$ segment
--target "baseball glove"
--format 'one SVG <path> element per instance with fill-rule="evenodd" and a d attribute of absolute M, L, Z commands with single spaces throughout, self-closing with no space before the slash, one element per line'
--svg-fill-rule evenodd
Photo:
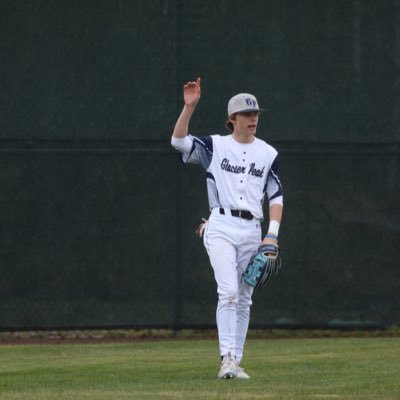
<path fill-rule="evenodd" d="M 246 284 L 256 288 L 262 288 L 269 282 L 273 275 L 277 273 L 281 266 L 281 259 L 279 255 L 278 246 L 271 244 L 264 244 L 259 247 L 257 252 L 251 259 L 243 275 L 243 278 Z"/>

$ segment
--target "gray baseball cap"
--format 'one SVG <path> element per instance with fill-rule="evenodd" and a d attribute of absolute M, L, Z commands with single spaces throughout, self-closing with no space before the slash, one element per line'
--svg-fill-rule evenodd
<path fill-rule="evenodd" d="M 257 100 L 255 96 L 251 94 L 247 93 L 239 93 L 231 98 L 228 103 L 228 116 L 229 116 L 235 113 L 245 112 L 258 111 L 265 111 L 259 108 Z"/>

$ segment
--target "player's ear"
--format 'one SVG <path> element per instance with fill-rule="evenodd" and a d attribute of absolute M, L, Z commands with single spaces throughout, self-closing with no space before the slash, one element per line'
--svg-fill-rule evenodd
<path fill-rule="evenodd" d="M 235 121 L 236 117 L 236 114 L 232 114 L 230 117 L 229 115 L 225 125 L 227 129 L 231 132 L 235 131 L 234 130 L 234 126 L 233 121 Z"/>

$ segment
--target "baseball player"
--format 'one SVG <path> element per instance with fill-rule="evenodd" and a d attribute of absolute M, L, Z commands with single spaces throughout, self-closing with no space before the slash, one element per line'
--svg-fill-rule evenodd
<path fill-rule="evenodd" d="M 249 379 L 247 372 L 240 366 L 249 323 L 253 289 L 241 279 L 250 259 L 261 244 L 277 244 L 283 206 L 282 188 L 279 175 L 279 161 L 277 152 L 272 146 L 255 137 L 260 111 L 257 100 L 253 95 L 245 93 L 237 94 L 229 100 L 227 126 L 232 134 L 196 137 L 189 134 L 189 123 L 201 95 L 200 77 L 197 81 L 189 82 L 183 86 L 184 107 L 176 123 L 171 140 L 172 146 L 180 151 L 183 163 L 200 164 L 206 171 L 208 198 L 211 215 L 203 226 L 204 230 L 203 241 L 209 257 L 217 285 L 218 301 L 216 314 L 221 362 L 218 378 L 223 379 L 232 378 Z M 266 197 L 269 203 L 269 227 L 266 235 L 262 239 L 261 224 L 263 217 L 263 204 Z"/>

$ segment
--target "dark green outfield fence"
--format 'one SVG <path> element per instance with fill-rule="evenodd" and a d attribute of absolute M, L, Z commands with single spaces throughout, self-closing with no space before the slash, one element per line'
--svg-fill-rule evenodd
<path fill-rule="evenodd" d="M 254 293 L 252 327 L 339 326 L 383 327 L 400 324 L 400 5 L 396 0 L 280 1 L 95 1 L 2 1 L 0 5 L 0 329 L 32 329 L 55 327 L 211 327 L 215 321 L 216 288 L 205 250 L 194 232 L 202 217 L 207 216 L 205 172 L 194 166 L 183 167 L 168 141 L 182 105 L 181 90 L 184 81 L 202 76 L 202 97 L 191 126 L 191 132 L 200 135 L 224 132 L 227 99 L 242 90 L 254 93 L 268 112 L 262 116 L 257 134 L 279 149 L 286 204 L 280 238 L 283 260 L 282 271 L 267 289 Z"/>

